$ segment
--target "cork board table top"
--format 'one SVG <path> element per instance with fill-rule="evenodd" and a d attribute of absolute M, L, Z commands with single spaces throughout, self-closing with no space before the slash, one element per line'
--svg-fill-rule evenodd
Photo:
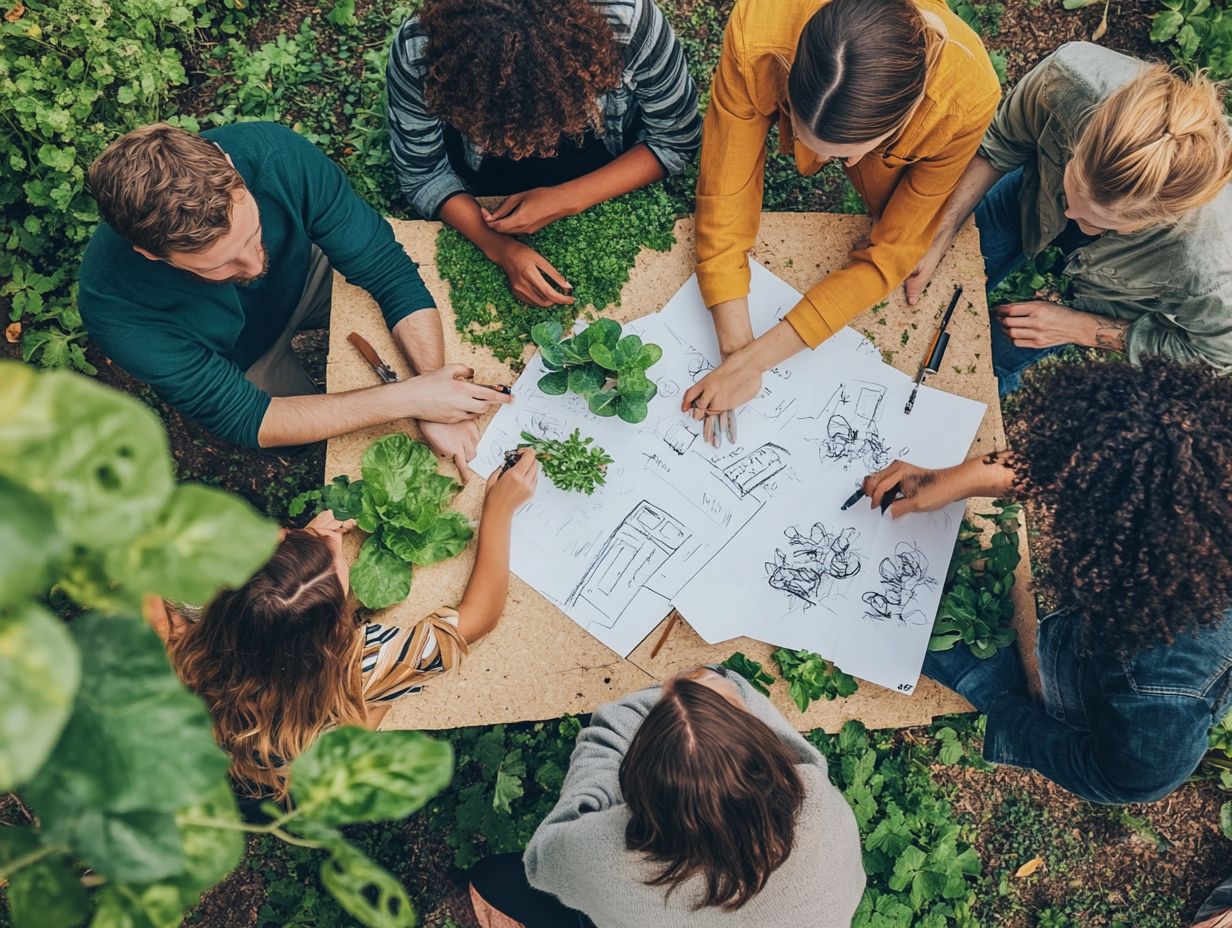
<path fill-rule="evenodd" d="M 548 718 L 591 711 L 599 704 L 698 664 L 722 661 L 738 650 L 774 670 L 770 645 L 744 638 L 709 646 L 681 621 L 655 659 L 649 656 L 661 633 L 662 623 L 626 660 L 601 644 L 515 575 L 504 615 L 496 630 L 474 646 L 459 671 L 392 705 L 383 728 L 434 729 Z M 872 338 L 892 365 L 913 375 L 934 333 L 936 322 L 955 284 L 962 283 L 966 297 L 953 317 L 944 368 L 928 381 L 936 387 L 985 402 L 988 408 L 970 453 L 982 453 L 1006 447 L 995 378 L 992 372 L 982 265 L 975 226 L 968 222 L 938 270 L 930 289 L 915 308 L 907 306 L 899 288 L 885 307 L 858 316 L 852 327 Z M 868 217 L 814 213 L 764 213 L 753 257 L 801 291 L 844 263 L 851 245 L 868 231 Z M 782 682 L 770 687 L 775 703 L 799 729 L 837 730 L 848 719 L 859 719 L 872 729 L 925 724 L 937 715 L 971 709 L 964 699 L 923 677 L 913 696 L 903 696 L 866 683 L 849 699 L 814 703 L 803 715 L 790 700 Z M 352 330 L 364 335 L 401 377 L 409 373 L 370 295 L 335 275 L 327 376 L 329 393 L 375 385 L 375 375 L 345 338 Z M 485 349 L 462 342 L 454 326 L 447 285 L 436 272 L 435 251 L 439 222 L 391 221 L 397 238 L 420 266 L 420 272 L 442 313 L 447 360 L 472 366 L 479 383 L 512 383 L 517 377 Z M 661 308 L 693 272 L 692 220 L 677 222 L 675 247 L 664 253 L 642 250 L 618 304 L 602 313 L 623 323 Z M 457 558 L 428 568 L 416 568 L 409 601 L 382 612 L 380 621 L 404 625 L 460 598 L 473 563 L 474 545 Z M 343 473 L 358 476 L 361 453 L 373 440 L 400 427 L 418 439 L 414 423 L 404 422 L 347 434 L 327 443 L 326 480 Z M 483 496 L 483 479 L 473 479 L 453 503 L 463 514 L 477 519 Z M 979 511 L 987 501 L 971 500 L 969 511 Z M 361 539 L 348 537 L 352 557 Z M 1018 608 L 1033 608 L 1028 595 Z"/>

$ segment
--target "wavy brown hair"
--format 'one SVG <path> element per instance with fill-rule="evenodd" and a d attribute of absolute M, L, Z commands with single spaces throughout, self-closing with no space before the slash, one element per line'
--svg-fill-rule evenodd
<path fill-rule="evenodd" d="M 806 795 L 791 752 L 767 725 L 711 688 L 684 676 L 665 682 L 662 695 L 638 729 L 620 766 L 619 782 L 631 816 L 626 829 L 626 846 L 663 865 L 660 873 L 647 885 L 669 887 L 669 893 L 696 874 L 704 880 L 705 891 L 696 908 L 716 906 L 736 911 L 763 889 L 771 874 L 789 857 L 794 843 L 796 817 Z"/>
<path fill-rule="evenodd" d="M 420 25 L 427 39 L 425 95 L 430 112 L 459 131 L 484 153 L 515 158 L 554 155 L 562 136 L 580 140 L 586 128 L 603 131 L 597 97 L 618 87 L 623 64 L 609 22 L 589 0 L 428 0 L 419 14 Z"/>
<path fill-rule="evenodd" d="M 1139 367 L 1120 360 L 1086 364 L 1053 364 L 1030 371 L 1017 395 L 1016 418 L 1008 428 L 1019 489 L 1042 505 L 1048 542 L 1046 585 L 1060 603 L 1078 605 L 1082 647 L 1089 653 L 1110 652 L 1125 658 L 1148 646 L 1172 642 L 1178 633 L 1196 625 L 1215 625 L 1232 602 L 1232 381 L 1199 364 L 1185 365 L 1149 357 Z"/>
<path fill-rule="evenodd" d="M 268 562 L 240 589 L 223 591 L 207 606 L 201 619 L 170 646 L 171 660 L 182 681 L 205 701 L 211 713 L 217 742 L 232 756 L 231 773 L 239 790 L 249 795 L 286 802 L 288 765 L 326 729 L 341 725 L 363 725 L 366 717 L 360 674 L 361 634 L 347 613 L 345 596 L 328 542 L 309 531 L 290 530 Z"/>

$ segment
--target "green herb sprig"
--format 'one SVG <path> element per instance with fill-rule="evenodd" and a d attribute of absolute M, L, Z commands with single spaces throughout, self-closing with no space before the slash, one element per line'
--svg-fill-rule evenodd
<path fill-rule="evenodd" d="M 555 486 L 566 491 L 579 491 L 591 496 L 597 486 L 605 484 L 605 469 L 613 460 L 602 447 L 593 446 L 593 437 L 581 438 L 579 429 L 575 429 L 569 438 L 564 440 L 548 439 L 535 436 L 527 432 L 522 432 L 523 443 L 518 446 L 534 448 L 544 473 Z"/>

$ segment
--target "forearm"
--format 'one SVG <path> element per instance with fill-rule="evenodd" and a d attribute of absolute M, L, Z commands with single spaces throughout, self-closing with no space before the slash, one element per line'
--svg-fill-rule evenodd
<path fill-rule="evenodd" d="M 746 364 L 763 373 L 804 350 L 807 346 L 793 327 L 785 321 L 780 321 L 768 331 L 755 339 L 735 355 L 742 364 Z"/>
<path fill-rule="evenodd" d="M 422 374 L 439 369 L 445 362 L 442 324 L 439 311 L 433 308 L 419 310 L 399 321 L 391 331 L 395 342 L 406 358 L 413 374 Z"/>
<path fill-rule="evenodd" d="M 1076 343 L 1085 347 L 1091 347 L 1108 351 L 1125 352 L 1127 348 L 1127 336 L 1132 320 L 1083 312 L 1075 310 L 1081 314 L 1082 334 Z"/>
<path fill-rule="evenodd" d="M 458 194 L 448 199 L 438 212 L 440 220 L 455 229 L 483 252 L 492 262 L 499 263 L 507 246 L 516 240 L 511 236 L 492 230 L 484 220 L 478 202 L 469 194 Z"/>
<path fill-rule="evenodd" d="M 977 497 L 1006 498 L 1012 493 L 1015 480 L 1015 472 L 1012 466 L 1013 456 L 1011 452 L 1002 451 L 968 459 L 961 464 L 938 471 L 939 478 L 950 483 L 953 488 L 953 501 Z"/>
<path fill-rule="evenodd" d="M 646 145 L 639 143 L 606 165 L 577 179 L 558 185 L 558 190 L 570 204 L 572 212 L 577 213 L 597 204 L 645 186 L 666 176 L 663 166 Z"/>
<path fill-rule="evenodd" d="M 458 609 L 460 634 L 469 643 L 474 643 L 492 630 L 498 622 L 504 610 L 508 594 L 511 524 L 512 514 L 500 513 L 488 513 L 481 519 L 475 564 Z"/>
<path fill-rule="evenodd" d="M 375 704 L 367 704 L 365 708 L 365 727 L 371 730 L 377 730 L 392 705 L 392 702 L 382 702 Z"/>
<path fill-rule="evenodd" d="M 938 237 L 951 240 L 985 195 L 1004 174 L 983 157 L 977 153 L 971 160 L 961 177 L 943 212 Z"/>
<path fill-rule="evenodd" d="M 263 448 L 307 444 L 402 418 L 416 418 L 414 403 L 407 400 L 398 384 L 389 384 L 340 393 L 273 398 L 262 420 L 258 434 L 258 445 Z"/>

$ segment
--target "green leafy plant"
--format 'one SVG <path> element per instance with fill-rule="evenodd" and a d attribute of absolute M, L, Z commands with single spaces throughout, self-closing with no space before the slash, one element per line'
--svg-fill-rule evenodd
<path fill-rule="evenodd" d="M 579 491 L 591 496 L 596 487 L 604 484 L 606 466 L 614 461 L 603 448 L 593 445 L 593 437 L 581 438 L 579 429 L 575 429 L 568 439 L 558 440 L 537 437 L 527 432 L 522 432 L 523 443 L 518 446 L 534 448 L 544 473 L 555 486 L 566 491 Z"/>
<path fill-rule="evenodd" d="M 852 921 L 853 928 L 946 928 L 972 925 L 971 908 L 975 898 L 974 883 L 980 872 L 979 856 L 969 845 L 943 794 L 911 746 L 893 744 L 893 733 L 869 733 L 860 722 L 850 721 L 834 736 L 816 730 L 808 736 L 828 759 L 831 778 L 843 792 L 856 817 L 864 848 L 863 862 L 868 878 L 868 887 Z"/>
<path fill-rule="evenodd" d="M 371 609 L 380 609 L 405 600 L 411 589 L 414 566 L 428 566 L 455 556 L 467 546 L 474 532 L 462 513 L 444 509 L 460 489 L 458 482 L 437 472 L 438 460 L 428 447 L 399 432 L 377 439 L 361 456 L 361 479 L 354 481 L 342 474 L 322 489 L 299 495 L 287 509 L 292 517 L 302 514 L 310 502 L 316 504 L 319 511 L 329 508 L 339 520 L 356 519 L 356 526 L 368 534 L 351 569 L 351 584 L 360 603 Z"/>
<path fill-rule="evenodd" d="M 988 306 L 1054 297 L 1063 300 L 1069 297 L 1071 285 L 1069 278 L 1058 270 L 1063 261 L 1063 251 L 1056 247 L 1049 247 L 1032 259 L 1028 259 L 1023 265 L 1009 274 L 988 296 Z"/>
<path fill-rule="evenodd" d="M 771 686 L 777 679 L 763 669 L 763 664 L 748 657 L 741 652 L 736 652 L 722 662 L 722 666 L 738 673 L 748 681 L 756 690 L 764 695 L 769 696 L 768 686 Z"/>
<path fill-rule="evenodd" d="M 439 274 L 450 284 L 450 298 L 459 332 L 468 341 L 489 348 L 498 359 L 520 364 L 522 353 L 531 340 L 531 328 L 537 323 L 554 319 L 563 330 L 571 328 L 579 313 L 588 306 L 598 311 L 619 302 L 620 292 L 642 247 L 664 252 L 673 245 L 676 208 L 660 184 L 655 184 L 564 218 L 525 239 L 571 283 L 574 304 L 542 308 L 521 303 L 510 291 L 504 272 L 454 229 L 445 226 L 438 235 L 436 261 Z"/>
<path fill-rule="evenodd" d="M 174 928 L 206 889 L 226 875 L 240 860 L 246 830 L 326 851 L 320 881 L 356 920 L 374 928 L 411 928 L 416 916 L 403 887 L 343 837 L 339 826 L 412 814 L 448 782 L 452 766 L 451 748 L 415 732 L 380 733 L 348 728 L 327 733 L 291 766 L 292 811 L 267 806 L 272 821 L 254 826 L 242 824 L 227 780 L 228 758 L 214 743 L 210 714 L 179 682 L 154 631 L 140 617 L 142 594 L 202 602 L 224 586 L 238 586 L 266 559 L 277 541 L 277 528 L 234 497 L 208 487 L 175 484 L 165 436 L 153 412 L 134 399 L 69 372 L 40 374 L 20 363 L 0 363 L 0 541 L 6 556 L 0 560 L 0 791 L 18 790 L 34 814 L 29 826 L 0 827 L 0 871 L 14 928 L 72 928 L 88 920 L 93 927 Z M 76 611 L 90 609 L 66 625 L 45 606 L 49 596 Z"/>
<path fill-rule="evenodd" d="M 1179 65 L 1191 70 L 1200 68 L 1207 69 L 1211 78 L 1218 81 L 1232 78 L 1232 12 L 1222 3 L 1209 0 L 1162 0 L 1163 9 L 1153 16 L 1150 38 L 1157 43 L 1166 43 L 1174 61 Z"/>
<path fill-rule="evenodd" d="M 579 333 L 565 337 L 559 321 L 537 323 L 531 330 L 532 341 L 540 348 L 543 364 L 550 371 L 538 380 L 538 389 L 550 395 L 562 395 L 570 391 L 587 399 L 590 411 L 601 417 L 619 416 L 623 421 L 636 424 L 648 416 L 648 403 L 657 393 L 657 385 L 647 377 L 646 371 L 662 358 L 662 348 L 655 344 L 644 344 L 638 335 L 631 334 L 622 336 L 620 323 L 601 317 Z"/>
<path fill-rule="evenodd" d="M 780 648 L 771 655 L 778 665 L 782 677 L 789 685 L 789 695 L 803 713 L 811 702 L 818 699 L 832 700 L 852 696 L 858 689 L 858 683 L 855 678 L 845 673 L 816 653 L 803 650 L 794 651 Z"/>
<path fill-rule="evenodd" d="M 949 651 L 960 641 L 965 642 L 975 656 L 985 659 L 1013 643 L 1016 637 L 1012 596 L 1016 568 L 1020 562 L 1019 539 L 1019 505 L 998 500 L 994 502 L 995 512 L 981 513 L 980 517 L 990 521 L 993 527 L 988 547 L 982 544 L 983 532 L 964 519 L 949 570 L 945 589 L 929 643 L 929 651 Z"/>

